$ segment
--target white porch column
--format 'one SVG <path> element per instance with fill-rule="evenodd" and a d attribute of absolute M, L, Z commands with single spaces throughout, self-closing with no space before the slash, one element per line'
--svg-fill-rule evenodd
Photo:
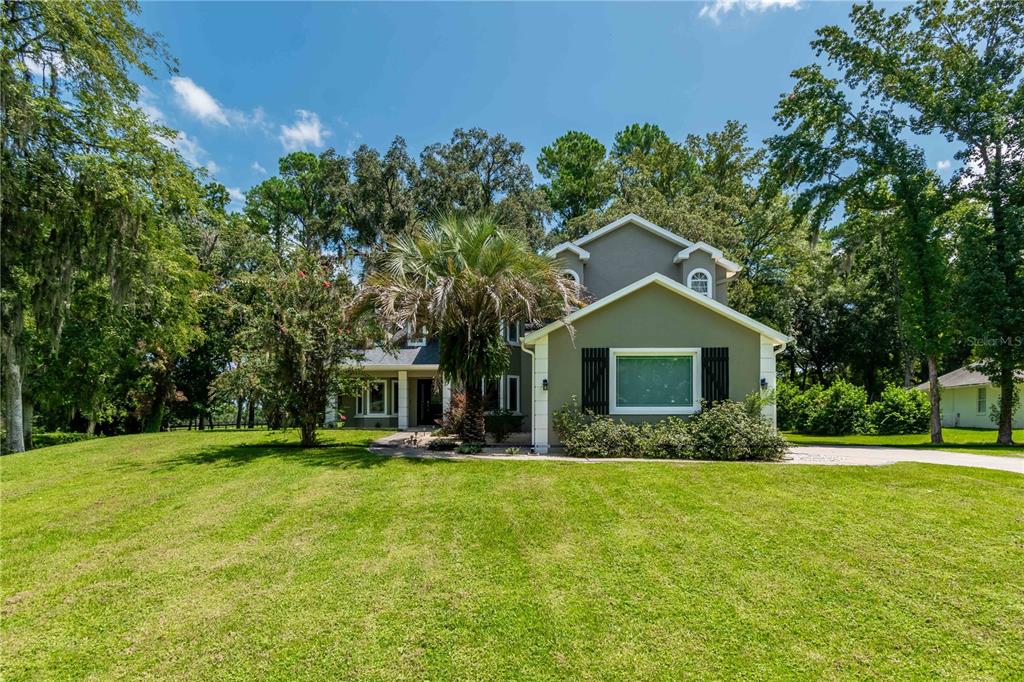
<path fill-rule="evenodd" d="M 763 336 L 760 339 L 760 373 L 759 377 L 762 393 L 766 391 L 774 391 L 776 387 L 776 354 L 773 341 Z M 776 405 L 773 398 L 773 403 L 763 405 L 761 409 L 762 416 L 771 422 L 774 427 L 777 423 L 777 414 Z"/>
<path fill-rule="evenodd" d="M 548 338 L 545 337 L 537 341 L 534 347 L 532 393 L 533 410 L 532 421 L 532 437 L 534 449 L 540 454 L 546 454 L 550 448 L 548 391 L 544 389 L 544 383 L 548 378 Z"/>
<path fill-rule="evenodd" d="M 408 371 L 398 371 L 398 430 L 406 430 L 409 426 L 409 412 L 408 389 Z"/>
<path fill-rule="evenodd" d="M 442 404 L 443 414 L 447 414 L 450 408 L 452 391 L 451 390 L 451 386 L 449 382 L 445 381 L 442 386 Z"/>

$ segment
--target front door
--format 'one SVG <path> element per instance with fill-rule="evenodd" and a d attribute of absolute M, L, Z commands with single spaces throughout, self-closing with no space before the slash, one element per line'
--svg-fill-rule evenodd
<path fill-rule="evenodd" d="M 433 385 L 433 379 L 417 379 L 417 404 L 416 425 L 421 426 L 433 426 L 441 415 L 441 406 L 434 394 Z"/>

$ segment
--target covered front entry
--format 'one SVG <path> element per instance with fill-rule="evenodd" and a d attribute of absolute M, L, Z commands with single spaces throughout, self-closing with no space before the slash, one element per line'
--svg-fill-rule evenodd
<path fill-rule="evenodd" d="M 415 426 L 433 426 L 442 418 L 443 408 L 440 392 L 434 390 L 434 380 L 429 378 L 417 380 L 416 397 L 416 417 Z"/>

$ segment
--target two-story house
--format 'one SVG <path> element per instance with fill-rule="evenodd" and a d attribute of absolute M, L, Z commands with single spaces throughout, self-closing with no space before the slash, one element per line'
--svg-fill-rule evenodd
<path fill-rule="evenodd" d="M 728 307 L 728 283 L 741 269 L 718 249 L 703 242 L 691 242 L 632 213 L 578 239 L 558 245 L 549 252 L 593 301 L 565 318 L 531 331 L 510 323 L 503 331 L 507 342 L 515 348 L 509 373 L 484 388 L 488 407 L 519 411 L 536 451 L 545 452 L 560 439 L 552 424 L 552 413 L 575 396 L 582 407 L 631 421 L 661 419 L 668 415 L 691 415 L 700 410 L 701 400 L 741 399 L 753 391 L 774 389 L 776 377 L 775 359 L 790 337 Z M 368 351 L 362 366 L 371 379 L 361 395 L 341 397 L 338 404 L 351 425 L 405 428 L 433 425 L 447 405 L 449 387 L 437 387 L 438 343 L 412 334 L 397 352 Z M 767 406 L 764 415 L 774 421 L 774 406 Z"/>

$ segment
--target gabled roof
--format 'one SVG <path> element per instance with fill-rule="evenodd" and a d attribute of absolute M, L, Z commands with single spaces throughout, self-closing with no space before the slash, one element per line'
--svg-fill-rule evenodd
<path fill-rule="evenodd" d="M 557 329 L 582 318 L 649 285 L 659 285 L 679 295 L 714 311 L 768 338 L 777 344 L 784 344 L 792 341 L 791 337 L 765 325 L 707 296 L 698 293 L 661 273 L 653 273 L 578 310 L 562 319 L 551 323 L 526 335 L 523 340 L 528 344 L 534 343 Z"/>
<path fill-rule="evenodd" d="M 992 380 L 978 370 L 976 365 L 969 365 L 954 370 L 938 377 L 938 381 L 941 388 L 949 388 L 979 386 L 986 386 L 992 384 Z M 1016 370 L 1014 374 L 1017 381 L 1024 381 L 1024 371 Z M 915 386 L 921 390 L 927 390 L 929 386 L 928 381 Z"/>
<path fill-rule="evenodd" d="M 572 242 L 577 246 L 582 246 L 618 228 L 628 224 L 634 224 L 683 248 L 690 246 L 693 243 L 633 213 L 630 213 Z"/>
<path fill-rule="evenodd" d="M 439 360 L 439 344 L 436 339 L 430 341 L 424 346 L 401 347 L 389 352 L 379 348 L 367 349 L 357 363 L 365 369 L 419 369 L 430 370 L 438 368 Z"/>
<path fill-rule="evenodd" d="M 674 265 L 689 258 L 691 254 L 697 251 L 702 251 L 709 254 L 715 263 L 721 266 L 731 274 L 738 273 L 742 268 L 740 265 L 724 257 L 722 251 L 702 241 L 699 241 L 680 251 L 676 255 L 673 260 Z"/>
<path fill-rule="evenodd" d="M 579 258 L 581 262 L 587 262 L 590 257 L 590 253 L 584 249 L 581 248 L 572 242 L 564 242 L 548 250 L 548 255 L 553 257 L 562 252 L 567 250 L 576 254 Z"/>

